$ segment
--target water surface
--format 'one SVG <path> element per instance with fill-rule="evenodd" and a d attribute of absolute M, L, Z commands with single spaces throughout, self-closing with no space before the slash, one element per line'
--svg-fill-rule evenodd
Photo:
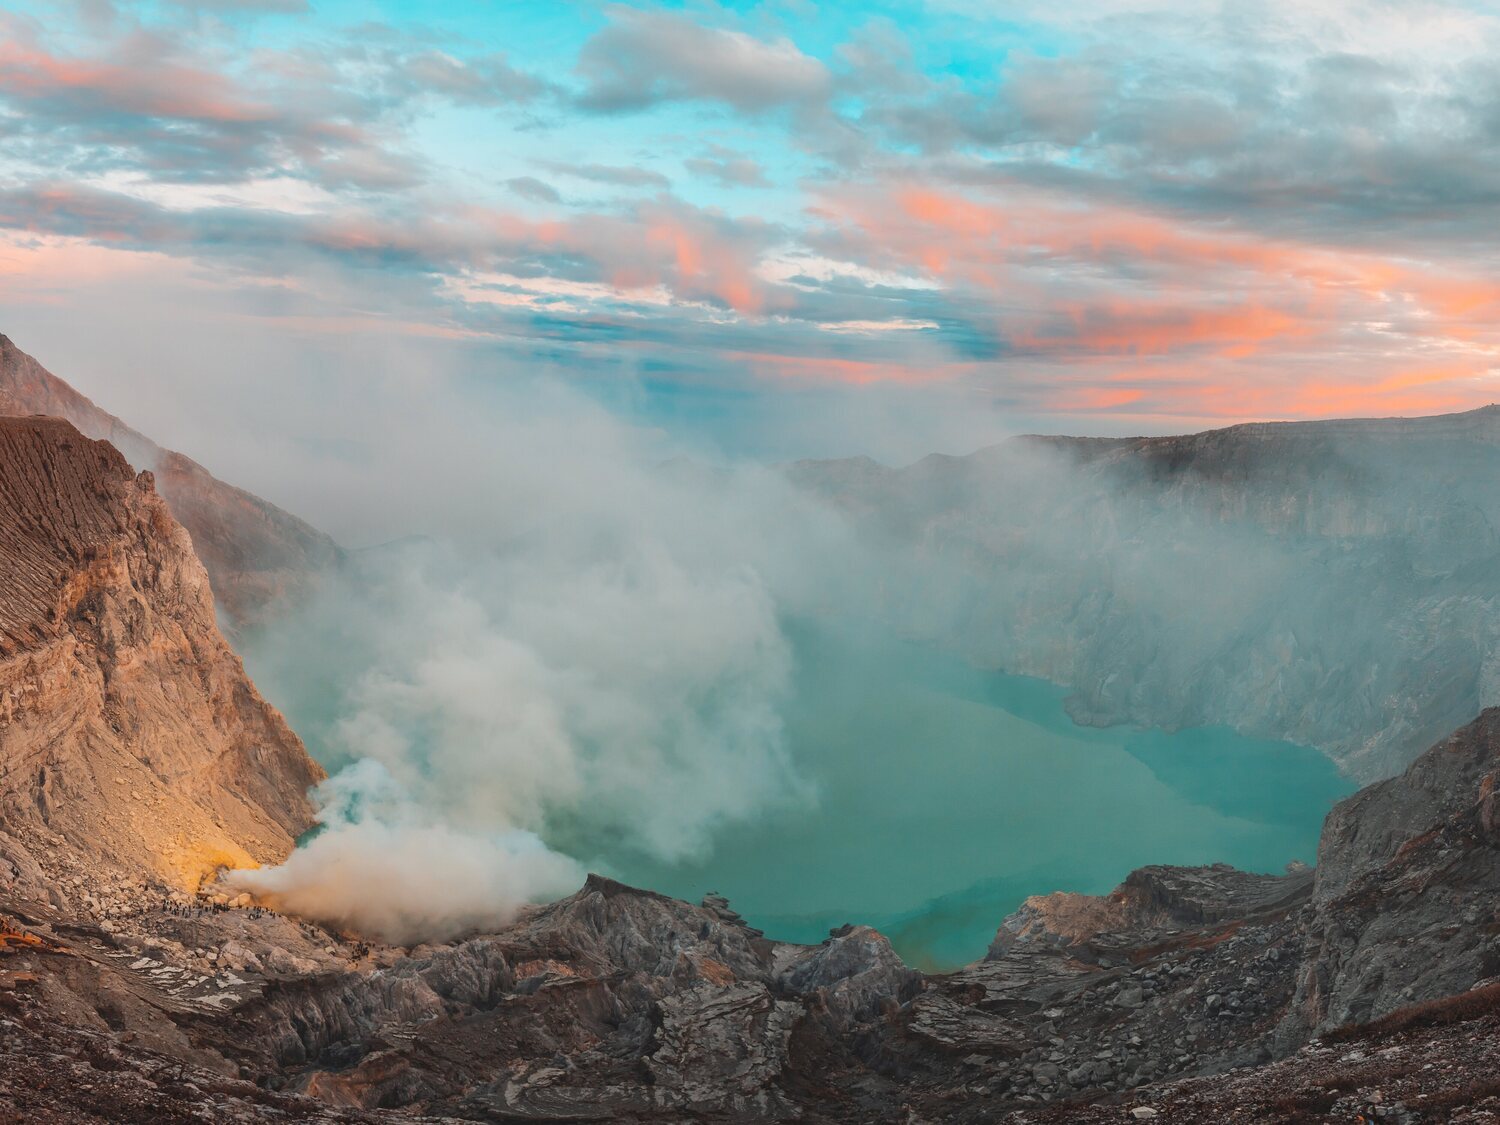
<path fill-rule="evenodd" d="M 795 759 L 819 791 L 814 807 L 778 812 L 722 832 L 710 858 L 682 866 L 616 856 L 608 863 L 622 880 L 694 900 L 710 889 L 725 894 L 745 917 L 778 939 L 817 942 L 843 922 L 870 923 L 889 935 L 908 962 L 927 968 L 951 967 L 981 957 L 1000 920 L 1027 895 L 1052 890 L 1106 893 L 1136 866 L 1225 862 L 1254 871 L 1280 871 L 1289 860 L 1314 861 L 1320 824 L 1331 804 L 1354 789 L 1324 756 L 1310 748 L 1243 737 L 1220 727 L 1174 732 L 1078 727 L 1064 713 L 1065 690 L 1036 679 L 985 672 L 924 648 L 873 635 L 797 627 L 798 694 L 787 721 Z"/>

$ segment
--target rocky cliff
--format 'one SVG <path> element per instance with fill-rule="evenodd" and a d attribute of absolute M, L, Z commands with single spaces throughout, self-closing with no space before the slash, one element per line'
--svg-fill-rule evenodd
<path fill-rule="evenodd" d="M 218 865 L 278 861 L 312 820 L 306 790 L 323 775 L 277 712 L 259 696 L 217 628 L 208 578 L 189 538 L 156 491 L 151 472 L 136 474 L 111 444 L 90 440 L 61 418 L 0 418 L 0 697 L 0 862 L 34 871 L 39 862 L 56 879 L 71 865 L 88 885 L 102 874 L 155 877 L 187 890 Z"/>
<path fill-rule="evenodd" d="M 0 415 L 24 416 L 45 415 L 67 419 L 87 436 L 112 443 L 135 467 L 153 471 L 158 488 L 179 523 L 186 527 L 213 585 L 215 595 L 231 626 L 262 620 L 268 609 L 304 592 L 320 572 L 338 562 L 340 551 L 330 538 L 299 519 L 249 493 L 216 479 L 201 465 L 181 454 L 164 449 L 91 402 L 0 334 Z"/>
<path fill-rule="evenodd" d="M 1292 1030 L 1319 1029 L 1383 1017 L 1400 1005 L 1459 992 L 1484 979 L 1500 979 L 1500 733 L 1500 709 L 1491 709 L 1420 757 L 1404 774 L 1367 788 L 1337 806 L 1325 821 L 1313 905 Z"/>
<path fill-rule="evenodd" d="M 1068 708 L 1079 722 L 1164 727 L 1229 724 L 1249 734 L 1315 745 L 1361 781 L 1389 775 L 1500 695 L 1500 407 L 1434 418 L 1245 425 L 1182 437 L 1122 439 L 1021 438 L 962 458 L 933 457 L 899 470 L 866 461 L 806 462 L 788 468 L 793 478 L 849 511 L 866 537 L 869 558 L 887 560 L 875 596 L 882 612 L 910 635 L 947 645 L 980 664 L 1046 678 L 1073 688 Z"/>

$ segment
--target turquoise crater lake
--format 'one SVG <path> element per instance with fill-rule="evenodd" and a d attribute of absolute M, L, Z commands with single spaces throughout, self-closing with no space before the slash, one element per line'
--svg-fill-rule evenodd
<path fill-rule="evenodd" d="M 815 807 L 779 812 L 721 831 L 711 857 L 679 867 L 642 859 L 610 864 L 620 879 L 694 901 L 710 889 L 725 894 L 744 917 L 778 939 L 818 942 L 842 922 L 869 923 L 886 932 L 907 962 L 933 971 L 982 957 L 1001 919 L 1028 895 L 1054 890 L 1106 893 L 1138 865 L 1225 862 L 1254 871 L 1279 871 L 1292 859 L 1313 863 L 1321 822 L 1331 805 L 1355 787 L 1313 748 L 1247 738 L 1222 727 L 1164 731 L 1077 727 L 1063 710 L 1066 690 L 1035 679 L 982 671 L 926 648 L 890 639 L 797 627 L 798 691 L 786 721 L 796 763 L 819 792 Z"/>

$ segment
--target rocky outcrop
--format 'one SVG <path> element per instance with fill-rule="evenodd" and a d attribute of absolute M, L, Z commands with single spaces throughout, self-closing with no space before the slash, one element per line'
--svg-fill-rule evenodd
<path fill-rule="evenodd" d="M 964 457 L 932 457 L 898 470 L 865 461 L 804 462 L 788 468 L 793 479 L 846 509 L 864 532 L 873 573 L 871 597 L 904 633 L 953 648 L 979 664 L 1042 677 L 1072 688 L 1068 709 L 1079 722 L 1167 727 L 1218 725 L 1320 748 L 1366 782 L 1399 771 L 1429 744 L 1500 698 L 1500 487 L 1500 407 L 1431 418 L 1245 425 L 1182 437 L 1120 439 L 1022 438 Z"/>
<path fill-rule="evenodd" d="M 961 1000 L 985 993 L 977 1007 L 1007 1014 L 1028 1069 L 1019 1074 L 1029 1095 L 1075 1096 L 1097 1089 L 1121 1091 L 1149 1081 L 1258 1062 L 1299 1052 L 1316 1035 L 1357 1040 L 1360 1027 L 1389 1028 L 1396 1014 L 1420 1004 L 1435 1012 L 1476 988 L 1500 995 L 1500 826 L 1495 793 L 1500 774 L 1500 709 L 1492 710 L 1427 751 L 1402 776 L 1372 785 L 1336 807 L 1325 823 L 1317 869 L 1276 876 L 1249 874 L 1225 867 L 1141 869 L 1108 896 L 1054 895 L 1034 897 L 1002 924 L 986 961 L 956 972 L 912 1003 L 915 1010 L 947 998 L 943 1025 L 957 1050 L 975 1025 L 987 1041 L 994 1029 L 973 1023 Z M 1496 1004 L 1465 1016 L 1492 1018 Z M 1014 1065 L 1005 1072 L 1014 1090 Z"/>
<path fill-rule="evenodd" d="M 102 873 L 156 876 L 186 889 L 219 865 L 280 861 L 312 819 L 306 789 L 323 776 L 279 714 L 260 697 L 218 631 L 208 579 L 186 534 L 155 490 L 151 472 L 136 474 L 112 445 L 88 439 L 65 420 L 0 418 L 0 635 L 0 849 L 0 873 L 35 880 L 39 866 L 56 878 L 76 858 L 91 882 Z"/>
<path fill-rule="evenodd" d="M 652 1120 L 719 1115 L 746 1120 L 779 1120 L 795 1115 L 795 1080 L 810 1041 L 838 1050 L 840 1036 L 894 1009 L 921 989 L 920 976 L 902 964 L 883 937 L 866 928 L 852 928 L 812 947 L 770 942 L 711 900 L 698 907 L 592 876 L 578 894 L 531 912 L 508 930 L 403 958 L 386 970 L 274 985 L 236 1011 L 237 1024 L 221 1049 L 232 1055 L 235 1042 L 267 1046 L 257 1065 L 294 1089 L 337 1092 L 339 1103 L 366 1106 L 419 1102 L 430 1110 L 532 1120 Z"/>
<path fill-rule="evenodd" d="M 1461 992 L 1480 980 L 1500 977 L 1500 755 L 1500 709 L 1491 709 L 1419 758 L 1403 775 L 1367 788 L 1336 807 L 1328 817 L 1321 842 L 1312 916 L 1306 928 L 1306 952 L 1288 1032 L 1293 1036 L 1381 1018 L 1400 1006 Z"/>
<path fill-rule="evenodd" d="M 339 563 L 340 551 L 330 538 L 299 519 L 249 493 L 218 480 L 195 461 L 159 446 L 86 398 L 0 334 L 0 415 L 22 416 L 45 415 L 66 419 L 89 437 L 110 442 L 133 466 L 154 472 L 157 487 L 179 523 L 188 529 L 198 556 L 208 571 L 218 604 L 232 626 L 263 620 L 268 611 L 305 592 L 321 572 Z"/>
<path fill-rule="evenodd" d="M 814 947 L 771 942 L 714 895 L 695 906 L 592 875 L 582 890 L 495 933 L 414 949 L 379 946 L 244 904 L 228 909 L 117 885 L 95 893 L 64 883 L 57 906 L 0 901 L 0 1005 L 10 1003 L 24 1035 L 71 1032 L 122 1079 L 99 1082 L 92 1098 L 138 1096 L 139 1046 L 198 1069 L 193 1085 L 231 1120 L 249 1109 L 235 1074 L 257 1077 L 268 1103 L 292 1117 L 320 1101 L 338 1119 L 653 1122 L 1008 1122 L 1137 1120 L 1278 1122 L 1291 1120 L 1446 1121 L 1500 1096 L 1492 1077 L 1500 984 L 1491 980 L 1497 947 L 1494 779 L 1500 763 L 1500 712 L 1491 712 L 1425 754 L 1404 777 L 1369 788 L 1330 816 L 1322 854 L 1327 874 L 1255 875 L 1223 866 L 1142 868 L 1108 896 L 1041 895 L 1005 922 L 990 957 L 952 973 L 925 976 L 906 968 L 874 930 L 845 926 Z M 11 1079 L 0 1069 L 0 1110 Z"/>
<path fill-rule="evenodd" d="M 1136 870 L 1114 891 L 1104 897 L 1065 892 L 1030 897 L 1002 923 L 986 959 L 997 960 L 1021 944 L 1042 942 L 1059 947 L 1077 946 L 1104 933 L 1192 927 L 1224 923 L 1249 916 L 1286 910 L 1306 899 L 1313 884 L 1312 869 L 1301 866 L 1283 876 L 1249 873 L 1222 864 L 1205 867 L 1152 866 Z"/>
<path fill-rule="evenodd" d="M 1293 1122 L 1344 1122 L 1399 1125 L 1489 1125 L 1500 1116 L 1500 988 L 1486 988 L 1441 1004 L 1412 1006 L 1395 1019 L 1308 1044 L 1287 1057 L 1270 1064 L 1166 1083 L 1088 1104 L 1066 1102 L 1008 1119 L 1033 1123 L 1088 1125 L 1134 1121 L 1215 1125 L 1286 1125 Z"/>
<path fill-rule="evenodd" d="M 481 967 L 480 974 L 436 969 L 431 950 L 397 961 L 250 911 L 190 912 L 162 917 L 135 916 L 131 925 L 163 930 L 160 936 L 102 932 L 74 920 L 63 944 L 46 921 L 0 920 L 0 1118 L 59 1125 L 85 1123 L 290 1120 L 340 1122 L 507 1121 L 919 1123 L 1164 1121 L 1280 1124 L 1291 1121 L 1489 1122 L 1500 1108 L 1500 985 L 1401 1009 L 1383 1020 L 1309 1042 L 1278 1061 L 1200 1076 L 1147 1080 L 1171 1041 L 1149 1041 L 1131 1029 L 1149 1003 L 1105 981 L 1081 995 L 1103 1025 L 1118 1024 L 1119 1048 L 1089 1042 L 1081 1062 L 1070 1059 L 1064 1033 L 1015 1049 L 959 1054 L 928 1049 L 898 1017 L 865 1025 L 846 1048 L 820 1031 L 813 1004 L 793 996 L 774 998 L 743 982 L 701 983 L 664 996 L 662 1033 L 648 1039 L 635 1066 L 591 1042 L 592 1026 L 575 1041 L 523 1037 L 544 1007 L 574 1005 L 633 983 L 623 976 L 559 993 L 563 973 L 553 967 L 537 984 L 523 984 L 491 956 L 468 956 L 466 942 L 448 948 L 449 964 Z M 183 974 L 176 966 L 195 955 L 165 931 L 185 937 L 232 925 L 247 941 L 285 944 L 321 962 L 305 979 L 315 992 L 319 979 L 429 976 L 425 1000 L 405 1024 L 386 1016 L 382 1032 L 361 1043 L 335 1043 L 310 1067 L 267 1077 L 200 1043 L 234 1040 L 248 1048 L 249 1025 L 212 1010 L 226 1002 L 257 1010 L 255 997 L 279 987 L 262 972 L 204 964 L 202 975 Z M 510 1052 L 498 1071 L 465 1095 L 431 1097 L 434 1085 L 491 1061 L 497 1026 Z M 968 1033 L 1007 1026 L 1007 1015 L 983 1013 L 973 995 L 944 1002 Z M 938 1009 L 941 979 L 907 1003 L 905 1011 Z M 461 983 L 491 974 L 501 986 L 484 999 Z M 1218 1020 L 1231 1026 L 1242 1018 L 1220 997 Z M 1037 1014 L 1038 1026 L 1063 1031 L 1050 1008 Z M 217 991 L 192 995 L 201 975 L 215 981 Z M 1159 966 L 1143 976 L 1176 980 Z M 795 1019 L 789 1037 L 776 1017 Z M 600 1081 L 609 1065 L 620 1082 Z M 1102 1003 L 1112 988 L 1121 1003 Z M 485 1008 L 508 1016 L 492 1022 Z M 452 1003 L 443 991 L 458 982 Z"/>
<path fill-rule="evenodd" d="M 0 917 L 30 942 L 12 964 L 26 976 L 19 1009 L 33 1031 L 43 1009 L 58 1023 L 92 1033 L 114 1030 L 108 1049 L 125 1068 L 131 1043 L 220 1075 L 254 1074 L 287 1109 L 303 1107 L 296 1094 L 355 1111 L 397 1107 L 410 1113 L 487 1120 L 574 1121 L 742 1121 L 891 1119 L 899 1087 L 860 1062 L 855 1047 L 923 988 L 921 976 L 902 965 L 883 937 L 865 928 L 850 928 L 813 947 L 770 942 L 713 899 L 697 907 L 592 875 L 579 893 L 532 911 L 504 931 L 413 950 L 376 946 L 252 907 L 230 909 L 123 888 L 104 892 L 104 915 L 65 883 L 60 907 L 19 901 L 0 892 Z M 844 1073 L 856 1075 L 855 1090 L 830 1084 Z M 4 1110 L 8 1076 L 0 1072 L 0 1111 Z M 0 961 L 0 993 L 13 966 Z"/>

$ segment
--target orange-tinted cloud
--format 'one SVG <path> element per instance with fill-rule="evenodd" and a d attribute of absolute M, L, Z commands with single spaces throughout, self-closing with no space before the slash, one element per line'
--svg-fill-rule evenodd
<path fill-rule="evenodd" d="M 934 365 L 818 356 L 741 352 L 726 352 L 725 358 L 742 364 L 754 374 L 780 379 L 830 385 L 835 384 L 858 386 L 881 384 L 917 385 L 955 381 L 975 371 L 975 365 L 964 363 Z"/>
<path fill-rule="evenodd" d="M 1223 417 L 1305 417 L 1348 413 L 1464 409 L 1497 397 L 1490 374 L 1500 362 L 1500 282 L 1439 260 L 1267 237 L 1221 222 L 1189 220 L 1007 183 L 987 193 L 912 185 L 879 192 L 845 189 L 820 203 L 827 252 L 931 277 L 971 321 L 987 325 L 1006 348 L 1006 380 L 1024 387 L 1042 409 Z"/>
<path fill-rule="evenodd" d="M 1233 358 L 1251 355 L 1269 341 L 1313 333 L 1313 324 L 1293 313 L 1249 302 L 1228 308 L 1199 308 L 1161 303 L 1141 303 L 1124 300 L 1108 300 L 1089 305 L 1064 306 L 1055 331 L 1023 329 L 1012 338 L 1014 343 L 1025 350 L 1143 355 L 1163 354 L 1205 345 Z"/>
<path fill-rule="evenodd" d="M 28 99 L 66 98 L 143 116 L 227 123 L 267 122 L 276 116 L 273 109 L 240 95 L 222 75 L 162 59 L 136 59 L 129 63 L 63 58 L 17 41 L 0 43 L 0 92 Z"/>

